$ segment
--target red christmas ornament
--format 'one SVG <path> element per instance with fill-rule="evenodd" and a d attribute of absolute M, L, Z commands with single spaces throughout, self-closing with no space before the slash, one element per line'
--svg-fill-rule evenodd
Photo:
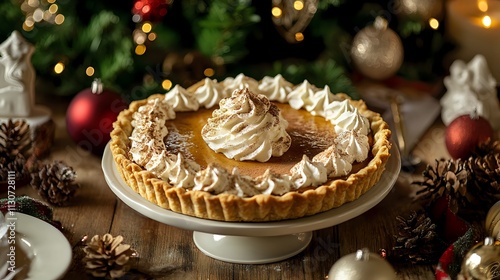
<path fill-rule="evenodd" d="M 70 136 L 75 142 L 79 146 L 88 151 L 98 155 L 102 154 L 106 145 L 109 141 L 113 122 L 117 120 L 118 113 L 127 107 L 127 103 L 122 99 L 120 95 L 112 91 L 104 89 L 100 80 L 96 80 L 92 83 L 92 87 L 83 90 L 76 95 L 68 106 L 66 114 L 66 124 L 67 130 Z"/>
<path fill-rule="evenodd" d="M 162 20 L 167 13 L 168 4 L 169 0 L 136 0 L 132 9 L 132 14 L 140 16 L 140 21 L 146 21 L 157 22 Z"/>
<path fill-rule="evenodd" d="M 447 149 L 452 158 L 457 159 L 466 159 L 470 157 L 474 148 L 480 143 L 494 136 L 494 133 L 492 127 L 488 120 L 478 115 L 473 114 L 471 115 L 464 115 L 460 116 L 450 123 L 446 129 L 445 134 L 445 140 Z"/>

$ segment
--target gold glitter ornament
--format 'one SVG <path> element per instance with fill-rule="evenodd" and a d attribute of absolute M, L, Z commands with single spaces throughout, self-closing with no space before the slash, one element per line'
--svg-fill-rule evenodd
<path fill-rule="evenodd" d="M 373 25 L 367 26 L 358 32 L 354 37 L 351 49 L 351 57 L 354 65 L 360 73 L 369 78 L 376 80 L 384 80 L 394 75 L 400 68 L 403 62 L 404 56 L 404 52 L 402 42 L 398 34 L 388 27 L 387 20 L 381 17 L 377 17 Z"/>
<path fill-rule="evenodd" d="M 500 201 L 498 201 L 492 206 L 488 212 L 486 217 L 485 224 L 486 234 L 496 239 L 496 241 L 500 241 Z"/>
<path fill-rule="evenodd" d="M 383 258 L 379 255 L 374 253 L 370 253 L 368 249 L 364 248 L 354 253 L 346 255 L 338 260 L 331 268 L 328 275 L 328 280 L 365 280 L 369 279 L 374 280 L 391 280 L 396 279 L 396 273 L 392 266 Z"/>
<path fill-rule="evenodd" d="M 486 237 L 484 241 L 477 244 L 468 251 L 463 260 L 461 270 L 461 276 L 467 280 L 496 280 L 500 279 L 500 242 L 495 242 L 492 237 Z"/>

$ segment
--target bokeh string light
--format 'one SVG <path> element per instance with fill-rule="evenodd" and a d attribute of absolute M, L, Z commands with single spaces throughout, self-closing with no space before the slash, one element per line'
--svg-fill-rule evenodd
<path fill-rule="evenodd" d="M 487 14 L 489 9 L 489 6 L 487 0 L 478 0 L 477 5 L 479 10 L 484 14 L 481 20 L 481 22 L 484 28 L 488 28 L 487 29 L 491 27 L 492 23 L 491 17 Z"/>
<path fill-rule="evenodd" d="M 135 44 L 134 53 L 139 56 L 145 55 L 148 48 L 147 44 L 156 40 L 158 36 L 154 31 L 154 24 L 160 22 L 167 13 L 170 5 L 172 4 L 173 0 L 136 0 L 132 9 L 132 21 L 136 23 L 136 27 L 132 33 L 132 38 Z M 156 82 L 152 74 L 146 74 L 143 79 L 144 84 L 151 86 Z M 165 90 L 169 90 L 172 86 L 172 81 L 165 79 L 161 83 L 161 87 Z"/>
<path fill-rule="evenodd" d="M 282 36 L 289 43 L 299 43 L 305 39 L 303 32 L 307 27 L 315 14 L 317 12 L 318 0 L 272 0 L 273 4 L 271 12 L 273 22 Z"/>
<path fill-rule="evenodd" d="M 35 28 L 37 23 L 38 24 L 46 23 L 51 24 L 62 25 L 65 20 L 65 16 L 59 12 L 59 7 L 55 0 L 25 0 L 19 5 L 25 17 L 22 27 L 23 30 L 27 32 L 32 32 Z M 54 65 L 53 72 L 57 75 L 61 74 L 64 70 L 65 66 L 64 62 L 60 61 Z"/>
<path fill-rule="evenodd" d="M 55 0 L 25 0 L 21 3 L 20 7 L 23 12 L 25 16 L 25 19 L 22 27 L 24 31 L 28 32 L 32 31 L 37 23 L 47 22 L 46 23 L 61 25 L 64 22 L 65 18 L 63 14 L 59 13 L 59 7 Z"/>
<path fill-rule="evenodd" d="M 145 54 L 147 50 L 147 42 L 155 41 L 157 38 L 157 34 L 153 32 L 154 24 L 162 20 L 165 15 L 167 14 L 169 6 L 173 3 L 173 0 L 136 0 L 132 9 L 132 21 L 136 23 L 136 27 L 132 34 L 135 45 L 135 54 L 140 56 Z"/>

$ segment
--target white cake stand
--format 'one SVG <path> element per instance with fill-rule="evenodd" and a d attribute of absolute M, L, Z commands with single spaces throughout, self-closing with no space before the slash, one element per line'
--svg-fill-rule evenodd
<path fill-rule="evenodd" d="M 102 167 L 106 181 L 115 195 L 131 208 L 145 216 L 165 224 L 193 231 L 193 239 L 196 246 L 207 256 L 220 260 L 233 263 L 250 264 L 259 264 L 275 262 L 289 258 L 303 251 L 309 244 L 312 238 L 312 231 L 329 227 L 339 224 L 355 217 L 367 211 L 380 202 L 391 190 L 399 174 L 401 163 L 398 149 L 392 148 L 390 157 L 380 181 L 358 199 L 331 210 L 311 216 L 297 219 L 272 222 L 227 222 L 203 219 L 189 216 L 164 209 L 146 200 L 130 188 L 122 179 L 115 166 L 108 143 L 102 158 Z"/>

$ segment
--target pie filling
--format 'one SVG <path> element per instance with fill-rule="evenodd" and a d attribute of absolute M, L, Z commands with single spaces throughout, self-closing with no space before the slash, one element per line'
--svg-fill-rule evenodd
<path fill-rule="evenodd" d="M 363 163 L 368 157 L 370 146 L 369 140 L 370 130 L 368 119 L 346 100 L 338 98 L 326 88 L 312 93 L 305 92 L 301 95 L 295 93 L 291 87 L 285 97 L 299 97 L 304 104 L 295 109 L 284 103 L 280 104 L 254 86 L 255 93 L 247 86 L 241 89 L 235 84 L 230 96 L 221 95 L 218 108 L 200 109 L 200 91 L 194 94 L 178 86 L 161 98 L 152 99 L 133 115 L 132 146 L 130 152 L 134 160 L 161 179 L 168 181 L 171 185 L 191 190 L 203 190 L 213 194 L 228 193 L 246 197 L 262 193 L 280 195 L 288 192 L 322 185 L 331 179 L 348 175 L 356 164 Z"/>

